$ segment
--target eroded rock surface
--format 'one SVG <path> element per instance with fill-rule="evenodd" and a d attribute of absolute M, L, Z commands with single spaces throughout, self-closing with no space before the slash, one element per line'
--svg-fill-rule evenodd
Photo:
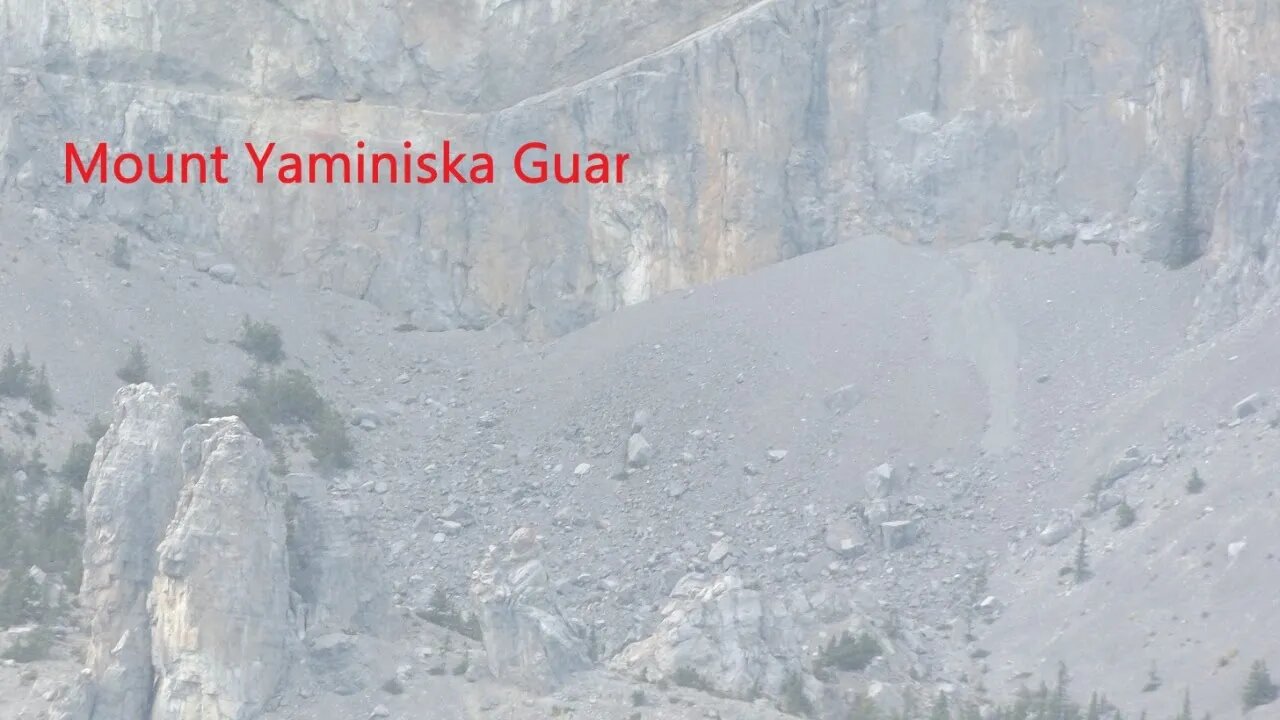
<path fill-rule="evenodd" d="M 550 691 L 565 681 L 572 673 L 588 668 L 591 664 L 587 644 L 581 632 L 563 615 L 552 583 L 540 556 L 540 545 L 532 528 L 522 528 L 515 531 L 505 543 L 492 547 L 472 578 L 471 595 L 476 605 L 490 670 L 495 677 L 538 691 Z"/>
<path fill-rule="evenodd" d="M 174 387 L 159 389 L 144 383 L 119 390 L 113 422 L 98 446 L 86 487 L 85 575 L 80 600 L 90 617 L 87 665 L 78 683 L 61 701 L 53 717 L 63 720 L 252 720 L 271 707 L 303 640 L 333 629 L 346 632 L 367 628 L 385 607 L 375 568 L 359 551 L 343 514 L 332 505 L 319 478 L 293 475 L 287 485 L 269 472 L 272 457 L 237 417 L 216 419 L 184 430 L 185 414 Z"/>
<path fill-rule="evenodd" d="M 96 239 L 129 227 L 146 239 L 171 238 L 235 262 L 238 282 L 280 275 L 370 300 L 428 329 L 483 326 L 507 316 L 535 334 L 562 334 L 611 309 L 675 289 L 737 273 L 872 232 L 941 245 L 993 240 L 1031 247 L 1098 243 L 1181 266 L 1207 253 L 1217 268 L 1201 299 L 1205 323 L 1229 322 L 1276 292 L 1277 272 L 1274 147 L 1280 18 L 1264 0 L 1149 0 L 1108 3 L 1100 10 L 1069 0 L 917 0 L 885 4 L 859 0 L 665 1 L 644 6 L 575 2 L 511 13 L 512 4 L 477 3 L 440 13 L 320 2 L 305 9 L 235 3 L 201 6 L 144 0 L 126 7 L 16 0 L 0 35 L 0 119 L 0 183 L 17 206 L 45 209 L 38 232 Z M 407 138 L 424 151 L 446 137 L 461 151 L 493 153 L 500 175 L 493 186 L 319 186 L 280 203 L 281 187 L 254 183 L 241 141 L 278 142 L 278 151 L 354 151 L 356 139 L 396 153 Z M 48 138 L 98 138 L 121 148 L 234 149 L 233 182 L 212 192 L 176 185 L 143 194 L 63 183 Z M 562 152 L 615 149 L 633 155 L 626 184 L 594 187 L 519 184 L 510 166 L 515 149 L 535 138 Z"/>
<path fill-rule="evenodd" d="M 79 600 L 90 616 L 86 663 L 92 679 L 83 688 L 91 697 L 79 704 L 90 720 L 134 720 L 147 717 L 152 694 L 151 619 L 146 606 L 157 562 L 156 551 L 177 505 L 182 487 L 180 452 L 184 415 L 175 389 L 143 384 L 124 387 L 116 393 L 114 417 L 108 431 L 99 442 L 86 486 L 86 528 L 84 554 L 84 575 Z"/>
<path fill-rule="evenodd" d="M 760 696 L 781 697 L 785 684 L 805 677 L 802 632 L 786 602 L 746 586 L 741 579 L 731 574 L 712 578 L 693 573 L 682 579 L 671 593 L 671 600 L 663 611 L 664 618 L 652 636 L 626 647 L 611 663 L 617 669 L 650 682 L 664 680 L 701 687 L 726 696 L 748 700 Z"/>
<path fill-rule="evenodd" d="M 172 523 L 158 550 L 159 566 L 148 605 L 152 619 L 152 651 L 155 668 L 155 693 L 151 720 L 250 720 L 258 716 L 275 694 L 288 664 L 290 600 L 284 492 L 279 481 L 267 471 L 272 460 L 260 441 L 236 418 L 221 418 L 191 428 L 185 432 L 182 454 L 184 490 Z"/>

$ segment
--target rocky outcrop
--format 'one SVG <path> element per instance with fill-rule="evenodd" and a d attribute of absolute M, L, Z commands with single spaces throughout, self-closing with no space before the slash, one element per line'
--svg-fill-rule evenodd
<path fill-rule="evenodd" d="M 284 494 L 278 480 L 269 473 L 270 455 L 238 418 L 223 418 L 190 428 L 185 434 L 182 455 L 184 489 L 178 509 L 158 550 L 158 570 L 148 604 L 152 620 L 152 653 L 156 677 L 151 720 L 250 720 L 257 717 L 274 696 L 285 673 L 290 641 L 290 594 Z"/>
<path fill-rule="evenodd" d="M 323 0 L 311 5 L 143 1 L 125 6 L 18 0 L 9 3 L 0 37 L 0 182 L 10 203 L 42 210 L 35 232 L 105 243 L 125 228 L 149 239 L 203 248 L 234 262 L 238 282 L 276 275 L 366 298 L 429 329 L 481 326 L 508 316 L 536 334 L 559 334 L 611 309 L 873 232 L 942 245 L 993 239 L 1031 247 L 1099 243 L 1180 266 L 1209 251 L 1218 270 L 1200 303 L 1206 318 L 1231 320 L 1277 287 L 1273 153 L 1280 18 L 1264 0 L 1141 0 L 1085 6 L 1071 0 L 819 0 L 616 3 L 474 3 L 439 14 L 400 6 L 371 9 Z M 449 137 L 459 150 L 492 152 L 500 175 L 494 186 L 322 186 L 298 192 L 252 182 L 243 156 L 226 187 L 171 186 L 150 191 L 63 185 L 52 138 L 93 138 L 129 148 L 234 149 L 246 138 L 300 151 L 353 151 L 357 139 L 396 153 L 407 138 L 424 150 Z M 508 165 L 514 149 L 534 138 L 562 151 L 617 150 L 633 155 L 626 184 L 594 187 L 517 184 Z"/>
<path fill-rule="evenodd" d="M 563 683 L 572 673 L 588 668 L 591 664 L 587 643 L 579 629 L 562 614 L 555 590 L 541 559 L 540 545 L 534 532 L 526 527 L 515 531 L 505 543 L 491 547 L 472 579 L 471 595 L 476 607 L 490 671 L 496 677 L 538 692 L 549 692 Z"/>
<path fill-rule="evenodd" d="M 324 480 L 313 475 L 292 474 L 286 477 L 289 562 L 288 574 L 295 597 L 295 609 L 303 634 L 310 636 L 332 631 L 345 632 L 370 628 L 384 614 L 386 597 L 381 591 L 375 562 L 367 550 L 374 544 L 364 537 L 363 518 L 354 508 L 340 508 L 327 495 Z"/>
<path fill-rule="evenodd" d="M 85 688 L 90 697 L 79 702 L 90 720 L 135 720 L 148 717 L 153 688 L 151 618 L 146 607 L 157 564 L 156 550 L 175 511 L 182 489 L 180 453 L 184 416 L 176 390 L 144 384 L 124 387 L 116 393 L 113 423 L 99 442 L 86 485 L 84 571 L 79 600 L 90 616 L 86 662 L 92 681 Z"/>
<path fill-rule="evenodd" d="M 786 602 L 766 596 L 762 591 L 748 587 L 733 574 L 712 578 L 692 573 L 678 582 L 663 613 L 664 618 L 652 636 L 624 648 L 612 661 L 613 667 L 650 683 L 663 680 L 696 687 L 731 697 L 749 700 L 759 696 L 781 697 L 787 683 L 803 682 L 808 676 L 804 668 L 803 634 Z"/>
<path fill-rule="evenodd" d="M 114 421 L 98 446 L 86 487 L 85 572 L 80 601 L 90 616 L 87 668 L 54 716 L 60 720 L 253 720 L 269 707 L 293 659 L 298 640 L 326 628 L 359 629 L 382 607 L 376 574 L 350 541 L 345 521 L 329 502 L 317 478 L 291 477 L 288 488 L 268 472 L 271 456 L 238 418 L 221 418 L 183 430 L 185 417 L 175 389 L 142 384 L 124 388 L 117 394 Z"/>

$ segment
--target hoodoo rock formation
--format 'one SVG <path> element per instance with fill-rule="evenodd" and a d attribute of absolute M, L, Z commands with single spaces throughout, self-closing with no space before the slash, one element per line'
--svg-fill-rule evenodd
<path fill-rule="evenodd" d="M 358 629 L 379 606 L 375 570 L 362 560 L 315 478 L 294 475 L 287 484 L 269 472 L 271 454 L 237 417 L 215 419 L 183 430 L 185 415 L 175 388 L 158 389 L 147 383 L 125 387 L 117 393 L 114 420 L 97 449 L 87 486 L 85 573 L 80 602 L 90 615 L 87 667 L 76 689 L 66 698 L 59 717 L 70 720 L 251 720 L 273 705 L 302 639 L 321 628 Z"/>

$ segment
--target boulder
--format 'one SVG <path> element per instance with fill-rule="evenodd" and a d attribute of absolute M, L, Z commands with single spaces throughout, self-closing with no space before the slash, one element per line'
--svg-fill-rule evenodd
<path fill-rule="evenodd" d="M 476 607 L 490 672 L 497 679 L 513 683 L 535 692 L 550 692 L 564 683 L 571 674 L 588 668 L 591 664 L 586 641 L 581 631 L 565 617 L 560 608 L 555 588 L 542 562 L 540 544 L 532 529 L 522 528 L 515 531 L 506 542 L 491 548 L 472 578 L 471 595 Z"/>
<path fill-rule="evenodd" d="M 710 692 L 738 699 L 754 699 L 758 694 L 778 699 L 790 677 L 808 678 L 804 663 L 803 634 L 786 602 L 749 588 L 734 574 L 710 578 L 698 573 L 684 576 L 671 592 L 671 600 L 663 610 L 663 618 L 653 635 L 625 647 L 610 663 L 614 669 L 653 683 L 662 680 L 699 687 Z"/>
<path fill-rule="evenodd" d="M 652 456 L 652 447 L 641 433 L 637 432 L 631 435 L 628 441 L 627 448 L 627 466 L 637 468 L 647 466 L 651 460 Z"/>
<path fill-rule="evenodd" d="M 864 531 L 860 524 L 846 519 L 839 519 L 828 523 L 824 536 L 824 542 L 827 548 L 843 557 L 853 559 L 867 552 L 867 544 Z"/>
<path fill-rule="evenodd" d="M 868 498 L 875 500 L 888 498 L 899 490 L 901 482 L 901 474 L 892 464 L 884 463 L 868 472 L 865 478 L 865 488 Z"/>
<path fill-rule="evenodd" d="M 1242 419 L 1257 413 L 1264 407 L 1266 403 L 1264 396 L 1260 393 L 1253 393 L 1235 403 L 1233 407 L 1233 413 L 1235 418 Z"/>
<path fill-rule="evenodd" d="M 1077 524 L 1075 517 L 1068 511 L 1059 510 L 1055 513 L 1041 530 L 1038 536 L 1038 540 L 1042 545 L 1049 546 L 1055 545 L 1069 536 L 1075 531 Z"/>
<path fill-rule="evenodd" d="M 919 533 L 919 526 L 914 520 L 895 520 L 886 522 L 880 524 L 882 546 L 887 550 L 895 550 L 907 547 L 916 541 Z"/>
<path fill-rule="evenodd" d="M 206 271 L 209 276 L 222 283 L 227 284 L 234 284 L 238 273 L 236 266 L 228 263 L 219 263 L 211 266 Z"/>

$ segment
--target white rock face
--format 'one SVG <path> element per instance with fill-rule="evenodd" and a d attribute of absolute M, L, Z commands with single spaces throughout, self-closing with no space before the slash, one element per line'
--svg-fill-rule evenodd
<path fill-rule="evenodd" d="M 152 651 L 156 683 L 151 720 L 253 720 L 272 700 L 287 668 L 290 602 L 284 491 L 268 470 L 272 460 L 260 442 L 237 418 L 223 418 L 190 428 L 185 434 L 182 455 L 184 490 L 174 519 L 158 549 L 159 569 L 148 604 L 152 619 Z"/>
<path fill-rule="evenodd" d="M 652 636 L 626 647 L 611 663 L 614 668 L 649 682 L 677 679 L 677 673 L 693 672 L 714 692 L 740 699 L 752 699 L 756 694 L 778 698 L 785 682 L 793 675 L 805 677 L 803 665 L 802 633 L 786 603 L 746 587 L 737 576 L 728 575 L 712 578 L 692 573 L 678 582 L 664 611 L 664 618 Z"/>
<path fill-rule="evenodd" d="M 588 668 L 591 664 L 586 643 L 581 633 L 564 616 L 557 601 L 554 587 L 541 560 L 538 539 L 530 528 L 521 528 L 513 533 L 507 542 L 491 548 L 472 579 L 471 595 L 477 609 L 490 671 L 496 677 L 538 692 L 548 692 L 559 686 L 570 674 Z"/>
<path fill-rule="evenodd" d="M 252 720 L 270 706 L 293 656 L 295 639 L 331 629 L 346 631 L 368 627 L 385 607 L 376 572 L 356 548 L 346 518 L 333 509 L 318 478 L 291 476 L 288 489 L 268 472 L 271 456 L 238 418 L 218 419 L 187 429 L 176 389 L 140 384 L 119 390 L 113 422 L 98 446 L 86 486 L 85 573 L 79 600 L 90 616 L 86 669 L 75 688 L 65 696 L 52 716 L 60 720 Z"/>
<path fill-rule="evenodd" d="M 146 605 L 157 561 L 156 549 L 176 509 L 182 486 L 180 447 L 184 416 L 175 387 L 158 389 L 149 384 L 122 387 L 116 394 L 113 422 L 99 443 L 86 484 L 86 530 L 80 603 L 90 614 L 86 664 L 93 679 L 83 709 L 92 720 L 135 720 L 146 717 L 152 695 L 151 622 Z"/>

